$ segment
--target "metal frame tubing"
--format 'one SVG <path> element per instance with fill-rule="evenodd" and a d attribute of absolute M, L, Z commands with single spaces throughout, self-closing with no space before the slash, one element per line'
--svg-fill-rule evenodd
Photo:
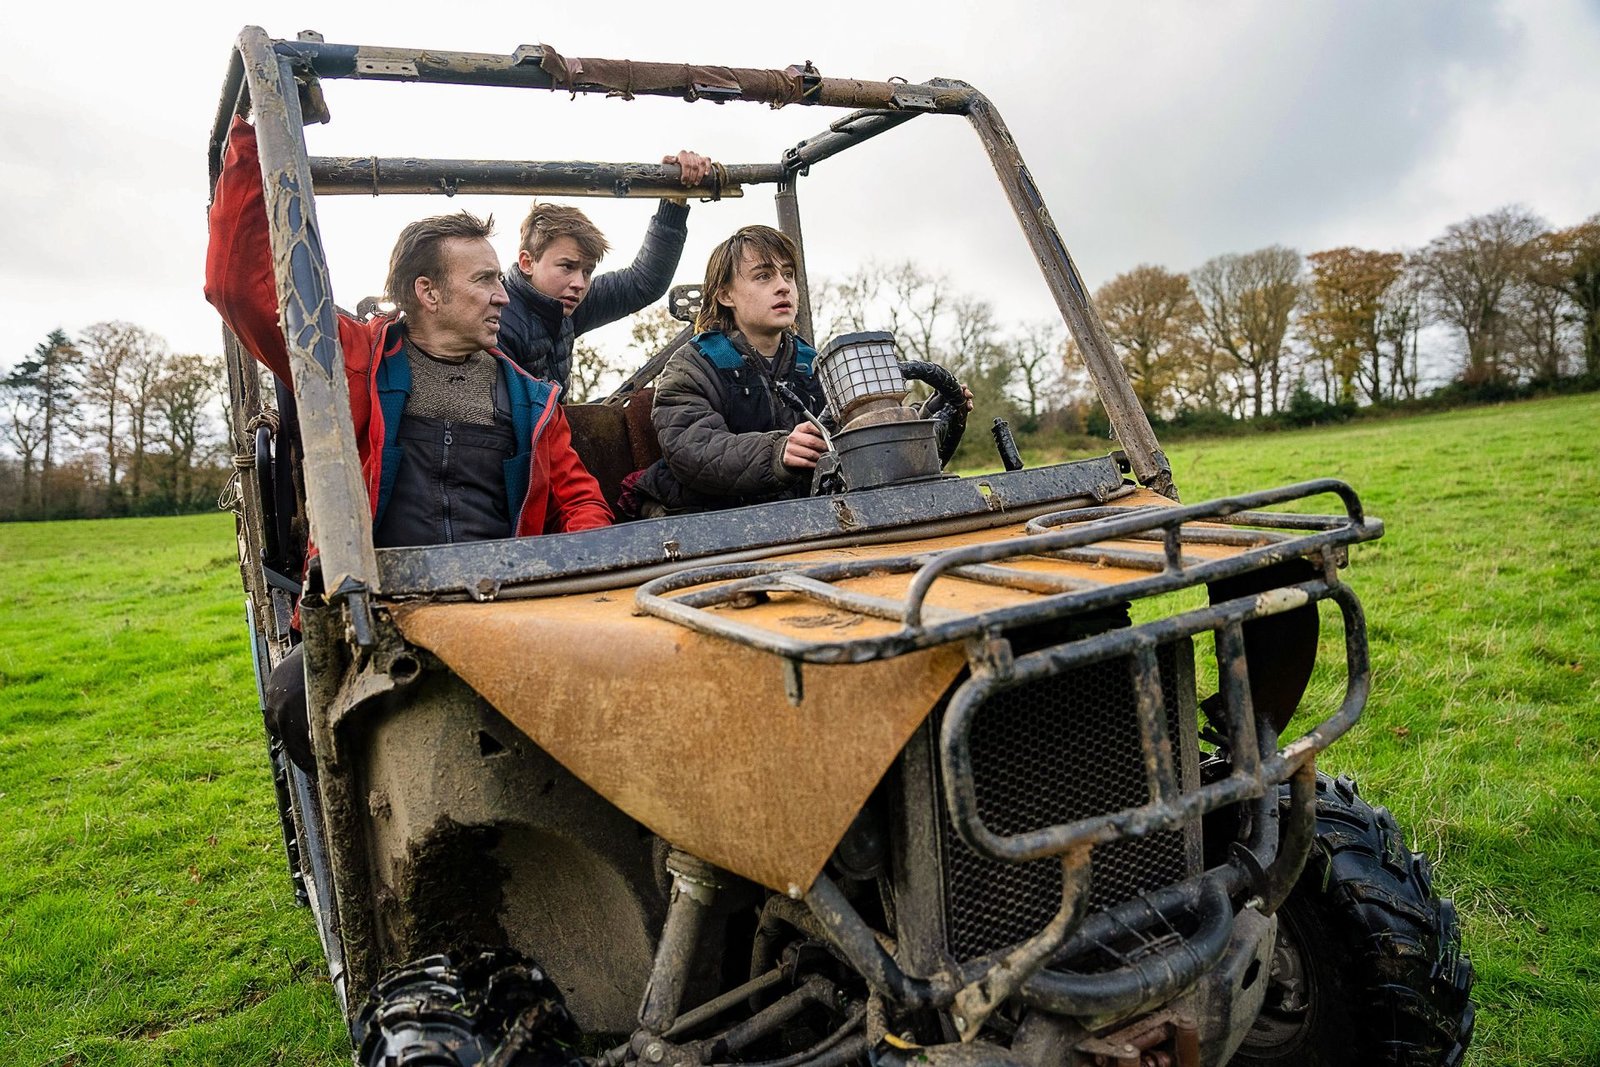
<path fill-rule="evenodd" d="M 811 71 L 798 74 L 803 88 L 799 99 L 772 91 L 773 82 L 790 79 L 788 71 L 692 64 L 590 59 L 566 61 L 568 69 L 606 65 L 627 68 L 637 84 L 623 87 L 585 78 L 581 68 L 566 83 L 542 68 L 547 46 L 523 46 L 511 54 L 479 53 L 335 44 L 319 41 L 275 41 L 276 52 L 321 77 L 471 85 L 539 88 L 564 92 L 652 96 L 720 102 L 737 100 L 783 106 L 792 103 L 864 109 L 964 114 L 974 90 L 958 84 L 888 82 L 823 77 Z M 695 80 L 695 74 L 712 73 L 722 85 Z"/>
<path fill-rule="evenodd" d="M 794 242 L 798 257 L 795 267 L 798 302 L 797 306 L 796 329 L 800 336 L 814 341 L 811 299 L 797 196 L 798 171 L 792 170 L 786 172 L 779 184 L 775 197 L 775 204 L 780 230 Z"/>
<path fill-rule="evenodd" d="M 1366 518 L 1353 491 L 1340 481 L 1325 479 L 1188 506 L 1112 510 L 1118 514 L 1060 529 L 934 553 L 873 560 L 812 564 L 744 563 L 686 569 L 640 585 L 635 604 L 642 611 L 704 633 L 722 636 L 797 661 L 820 663 L 865 662 L 995 631 L 1211 582 L 1295 558 L 1309 557 L 1382 536 L 1382 522 Z M 1322 493 L 1337 493 L 1346 502 L 1346 517 L 1319 517 L 1318 530 L 1293 539 L 1274 540 L 1223 559 L 1187 562 L 1180 553 L 1187 522 L 1206 521 Z M 709 609 L 755 593 L 795 593 L 827 606 L 902 623 L 899 631 L 878 636 L 826 641 L 801 639 L 750 625 Z M 1025 585 L 1003 569 L 984 565 L 1025 556 L 1046 556 L 1157 530 L 1166 544 L 1165 554 L 1135 556 L 1153 576 L 1111 584 L 1030 574 Z M 924 601 L 935 580 L 943 576 L 1048 591 L 1035 601 L 989 611 L 924 618 Z M 832 585 L 869 574 L 903 573 L 916 571 L 903 601 L 863 596 Z M 1130 553 L 1095 547 L 1087 558 L 1126 561 Z M 675 598 L 668 594 L 697 586 L 708 586 Z M 1043 516 L 1034 522 L 1053 522 L 1055 516 Z"/>
<path fill-rule="evenodd" d="M 1117 436 L 1142 484 L 1175 500 L 1178 496 L 1170 466 L 1094 307 L 1081 277 L 1051 217 L 1012 136 L 991 103 L 981 93 L 973 92 L 967 116 L 980 138 L 1046 280 L 1047 285 L 1081 352 Z"/>
<path fill-rule="evenodd" d="M 1370 684 L 1365 628 L 1358 601 L 1347 586 L 1330 586 L 1319 580 L 1234 600 L 1123 630 L 1116 630 L 1016 658 L 1007 675 L 976 671 L 951 697 L 941 732 L 942 771 L 950 816 L 959 837 L 982 856 L 1009 862 L 1029 862 L 1076 848 L 1173 828 L 1218 808 L 1263 795 L 1338 738 L 1360 718 Z M 1145 805 L 1012 835 L 998 834 L 988 828 L 979 812 L 969 744 L 969 733 L 979 708 L 997 691 L 1095 662 L 1131 656 L 1136 663 L 1159 644 L 1208 630 L 1227 629 L 1324 599 L 1333 599 L 1345 613 L 1347 693 L 1336 712 L 1280 751 L 1262 754 L 1255 774 L 1238 765 L 1229 777 L 1180 796 L 1171 766 L 1170 740 L 1166 740 L 1159 689 L 1138 701 L 1139 725 L 1147 755 L 1151 801 Z M 1248 705 L 1233 706 L 1238 693 L 1228 687 L 1231 736 L 1242 737 L 1251 717 Z M 1242 644 L 1238 658 L 1220 665 L 1226 674 L 1243 661 Z M 1164 744 L 1168 750 L 1164 759 L 1147 754 Z"/>
<path fill-rule="evenodd" d="M 329 598 L 356 597 L 352 607 L 364 615 L 363 591 L 375 588 L 379 575 L 372 540 L 369 503 L 358 465 L 351 461 L 358 453 L 350 417 L 343 361 L 337 333 L 336 315 L 317 223 L 298 98 L 288 61 L 280 59 L 265 32 L 251 27 L 242 33 L 237 46 L 254 111 L 279 302 L 303 436 L 306 441 L 305 479 L 312 540 L 318 545 Z M 367 625 L 365 618 L 355 618 L 358 630 Z"/>
<path fill-rule="evenodd" d="M 744 184 L 780 183 L 787 173 L 780 164 L 735 164 L 722 167 L 720 173 L 690 188 L 681 184 L 677 164 L 605 163 L 578 161 L 511 161 L 472 159 L 421 159 L 405 157 L 316 156 L 308 159 L 317 195 L 439 194 L 449 196 L 464 194 L 547 195 L 647 199 L 693 196 L 715 199 L 742 197 Z"/>

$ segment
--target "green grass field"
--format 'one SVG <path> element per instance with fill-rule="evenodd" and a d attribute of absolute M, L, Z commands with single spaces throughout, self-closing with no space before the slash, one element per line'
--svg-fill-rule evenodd
<path fill-rule="evenodd" d="M 292 905 L 255 703 L 229 516 L 0 526 L 0 984 L 0 1064 L 338 1064 L 348 1050 L 308 913 Z M 1389 806 L 1435 861 L 1438 887 L 1458 901 L 1478 979 L 1479 1026 L 1469 1064 L 1600 1064 L 1600 545 L 1599 396 L 1590 395 L 1313 431 L 1180 444 L 1170 456 L 1187 501 L 1330 474 L 1348 480 L 1389 527 L 1384 541 L 1356 549 L 1348 576 L 1367 606 L 1375 669 L 1374 695 L 1363 722 L 1322 760 L 1323 768 L 1357 776 L 1368 799 Z"/>

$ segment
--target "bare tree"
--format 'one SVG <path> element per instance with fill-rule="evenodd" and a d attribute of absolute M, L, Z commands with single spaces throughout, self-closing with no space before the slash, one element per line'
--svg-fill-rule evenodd
<path fill-rule="evenodd" d="M 1062 395 L 1062 374 L 1065 361 L 1065 336 L 1060 320 L 1046 319 L 1026 324 L 1014 333 L 1005 344 L 1014 372 L 1011 376 L 1012 387 L 1020 389 L 1020 402 L 1026 414 L 1024 429 L 1031 431 L 1038 426 L 1042 415 Z"/>
<path fill-rule="evenodd" d="M 885 286 L 890 301 L 887 308 L 890 327 L 907 353 L 918 359 L 939 362 L 945 360 L 939 344 L 946 317 L 952 312 L 953 295 L 948 278 L 942 275 L 931 275 L 905 260 L 889 269 L 885 278 Z"/>
<path fill-rule="evenodd" d="M 821 336 L 836 336 L 840 334 L 865 330 L 877 304 L 879 277 L 876 267 L 868 264 L 842 279 L 825 281 L 812 289 L 813 317 L 815 322 L 828 324 Z"/>
<path fill-rule="evenodd" d="M 571 402 L 582 403 L 596 401 L 606 392 L 605 384 L 623 371 L 622 364 L 589 340 L 579 340 L 574 345 L 572 365 L 568 383 L 568 395 Z"/>
<path fill-rule="evenodd" d="M 63 330 L 55 329 L 35 348 L 33 358 L 20 362 L 6 379 L 6 384 L 32 393 L 41 414 L 41 459 L 39 499 L 41 511 L 48 517 L 51 473 L 67 437 L 76 432 L 75 422 L 79 400 L 78 391 L 82 354 Z"/>
<path fill-rule="evenodd" d="M 8 378 L 0 383 L 0 408 L 5 420 L 0 429 L 5 441 L 15 449 L 21 462 L 21 505 L 25 508 L 36 500 L 39 494 L 35 481 L 35 460 L 44 442 L 44 428 L 45 414 L 36 391 L 25 385 L 15 384 Z"/>
<path fill-rule="evenodd" d="M 1386 364 L 1389 370 L 1388 395 L 1395 399 L 1415 399 L 1420 382 L 1419 355 L 1419 336 L 1426 319 L 1424 295 L 1426 286 L 1416 255 L 1407 255 L 1399 274 L 1386 292 L 1376 325 L 1380 347 L 1387 347 Z"/>
<path fill-rule="evenodd" d="M 828 335 L 874 329 L 886 330 L 894 334 L 902 351 L 911 358 L 941 362 L 951 358 L 947 350 L 952 333 L 960 333 L 962 311 L 957 305 L 968 298 L 954 291 L 947 277 L 928 273 L 909 260 L 889 265 L 871 261 L 841 280 L 828 282 L 817 289 L 823 300 L 812 299 L 828 312 L 827 319 L 815 314 L 816 321 L 828 321 Z"/>
<path fill-rule="evenodd" d="M 116 486 L 122 452 L 122 421 L 126 417 L 124 377 L 133 364 L 164 348 L 161 340 L 140 326 L 122 321 L 103 321 L 85 328 L 79 336 L 86 355 L 83 371 L 82 395 L 91 412 L 88 417 L 89 425 L 104 447 L 106 464 L 106 482 L 108 489 Z"/>
<path fill-rule="evenodd" d="M 128 487 L 130 500 L 136 503 L 144 497 L 150 479 L 149 458 L 157 430 L 156 400 L 167 356 L 166 343 L 161 337 L 151 334 L 146 345 L 131 354 L 123 370 L 124 398 L 128 411 L 128 468 L 125 483 Z"/>
<path fill-rule="evenodd" d="M 1585 374 L 1600 375 L 1600 214 L 1596 214 L 1580 225 L 1542 236 L 1535 241 L 1531 279 L 1535 284 L 1561 293 L 1569 304 L 1567 312 L 1581 337 Z"/>
<path fill-rule="evenodd" d="M 1258 417 L 1276 406 L 1280 393 L 1285 338 L 1293 312 L 1300 298 L 1301 256 L 1293 250 L 1282 246 L 1272 246 L 1249 253 L 1224 255 L 1209 260 L 1191 275 L 1191 282 L 1204 313 L 1207 334 L 1215 345 L 1230 355 L 1250 378 L 1254 414 Z"/>
<path fill-rule="evenodd" d="M 202 355 L 172 355 L 164 361 L 162 374 L 151 398 L 159 420 L 160 441 L 167 453 L 166 485 L 171 502 L 178 507 L 186 507 L 194 501 L 194 470 L 214 432 L 210 408 L 222 393 L 222 369 L 220 360 Z"/>
<path fill-rule="evenodd" d="M 952 294 L 945 302 L 948 319 L 947 329 L 941 338 L 928 344 L 932 352 L 931 358 L 950 369 L 972 393 L 974 410 L 989 416 L 997 414 L 1012 416 L 1016 414 L 1009 394 L 1018 369 L 1016 358 L 1005 342 L 992 305 L 986 301 L 967 294 Z"/>
<path fill-rule="evenodd" d="M 1203 346 L 1203 313 L 1186 275 L 1172 273 L 1159 266 L 1141 265 L 1110 280 L 1096 292 L 1094 302 L 1109 337 L 1131 379 L 1134 391 L 1147 413 L 1169 415 L 1179 406 L 1178 381 L 1193 369 Z"/>
<path fill-rule="evenodd" d="M 1509 290 L 1527 270 L 1531 243 L 1546 228 L 1543 220 L 1521 208 L 1510 206 L 1451 225 L 1425 248 L 1418 262 L 1426 282 L 1430 308 L 1439 319 L 1460 331 L 1466 343 L 1466 361 L 1461 378 L 1470 384 L 1499 379 L 1505 374 L 1502 364 L 1510 346 Z"/>
<path fill-rule="evenodd" d="M 1545 266 L 1544 260 L 1552 253 L 1552 234 L 1544 234 L 1529 244 L 1527 270 L 1509 287 L 1507 299 L 1509 327 L 1507 346 L 1509 358 L 1518 375 L 1542 382 L 1553 382 L 1564 375 L 1572 345 L 1573 326 L 1577 316 L 1573 314 L 1568 296 L 1562 287 L 1542 284 L 1542 280 L 1560 269 Z"/>
<path fill-rule="evenodd" d="M 657 354 L 682 332 L 684 324 L 673 317 L 667 308 L 657 305 L 635 316 L 631 325 L 632 340 L 639 349 L 642 357 L 641 362 Z"/>

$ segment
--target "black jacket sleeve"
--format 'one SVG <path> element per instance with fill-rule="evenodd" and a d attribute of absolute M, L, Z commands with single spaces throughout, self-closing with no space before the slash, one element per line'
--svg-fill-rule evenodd
<path fill-rule="evenodd" d="M 639 311 L 664 296 L 671 285 L 687 236 L 688 205 L 662 200 L 649 226 L 639 252 L 630 266 L 600 275 L 593 280 L 590 292 L 571 317 L 574 333 L 580 334 Z"/>

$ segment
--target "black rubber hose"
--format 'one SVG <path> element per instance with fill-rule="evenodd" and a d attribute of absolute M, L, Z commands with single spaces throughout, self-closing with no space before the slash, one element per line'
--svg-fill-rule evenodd
<path fill-rule="evenodd" d="M 949 370 L 932 362 L 907 360 L 900 364 L 902 376 L 908 380 L 925 382 L 935 390 L 935 394 L 924 407 L 923 415 L 938 421 L 939 451 L 941 466 L 947 464 L 961 442 L 967 423 L 967 400 L 962 385 Z"/>
<path fill-rule="evenodd" d="M 1027 1003 L 1059 1015 L 1100 1015 L 1131 1011 L 1150 1000 L 1170 997 L 1188 987 L 1224 955 L 1232 930 L 1233 911 L 1229 897 L 1220 885 L 1208 880 L 1201 884 L 1197 906 L 1199 929 L 1168 951 L 1154 953 L 1118 970 L 1097 974 L 1073 974 L 1044 970 L 1029 978 L 1021 995 Z"/>

